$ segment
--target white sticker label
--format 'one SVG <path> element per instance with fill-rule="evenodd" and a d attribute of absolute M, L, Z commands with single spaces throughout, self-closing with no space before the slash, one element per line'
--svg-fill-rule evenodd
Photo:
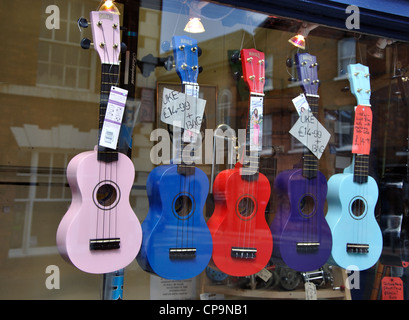
<path fill-rule="evenodd" d="M 317 300 L 317 292 L 315 284 L 311 282 L 306 282 L 305 284 L 305 288 L 306 300 Z"/>
<path fill-rule="evenodd" d="M 250 151 L 261 151 L 262 145 L 262 135 L 263 129 L 262 125 L 263 119 L 263 97 L 259 97 L 251 96 L 250 99 Z"/>
<path fill-rule="evenodd" d="M 164 87 L 162 99 L 161 121 L 168 124 L 177 126 L 195 133 L 200 133 L 200 129 L 206 104 L 206 100 L 197 97 L 198 86 L 186 86 L 186 93 L 187 94 L 165 88 Z"/>
<path fill-rule="evenodd" d="M 100 138 L 99 145 L 105 147 L 112 149 L 116 149 L 117 144 L 121 127 L 122 119 L 124 112 L 128 91 L 114 86 L 111 87 L 111 88 L 104 120 Z"/>
<path fill-rule="evenodd" d="M 293 103 L 295 108 L 299 115 L 304 111 L 306 110 L 311 111 L 307 100 L 304 94 L 300 94 L 300 95 L 293 99 L 292 100 Z"/>
<path fill-rule="evenodd" d="M 301 112 L 300 117 L 291 129 L 289 133 L 293 136 L 309 149 L 318 159 L 320 159 L 328 143 L 330 138 L 330 134 L 319 122 L 315 117 L 312 112 L 305 110 Z"/>
<path fill-rule="evenodd" d="M 262 269 L 258 272 L 255 274 L 259 277 L 265 282 L 266 282 L 272 277 L 272 273 L 268 270 L 265 268 Z"/>

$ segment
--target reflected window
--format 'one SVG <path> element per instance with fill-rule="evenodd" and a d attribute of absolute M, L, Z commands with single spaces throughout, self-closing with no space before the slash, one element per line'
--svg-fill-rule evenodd
<path fill-rule="evenodd" d="M 347 38 L 338 41 L 338 77 L 345 78 L 347 77 L 347 66 L 350 64 L 356 63 L 356 39 L 354 38 Z"/>
<path fill-rule="evenodd" d="M 59 9 L 60 29 L 49 28 L 46 24 L 42 24 L 39 39 L 38 56 L 37 85 L 43 86 L 90 90 L 94 87 L 95 76 L 95 57 L 94 50 L 79 50 L 80 41 L 84 37 L 77 24 L 78 17 L 88 17 L 90 11 L 95 10 L 98 1 L 85 3 L 79 0 L 71 1 L 64 1 L 42 0 L 42 21 L 45 21 L 51 14 L 46 14 L 46 8 L 51 5 L 57 5 Z"/>

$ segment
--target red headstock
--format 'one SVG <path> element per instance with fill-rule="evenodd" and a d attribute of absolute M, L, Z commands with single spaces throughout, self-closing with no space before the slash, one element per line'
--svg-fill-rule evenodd
<path fill-rule="evenodd" d="M 241 54 L 241 58 L 243 74 L 243 78 L 245 82 L 248 86 L 251 93 L 264 94 L 265 74 L 265 56 L 263 52 L 258 51 L 255 49 L 242 49 L 240 53 Z"/>

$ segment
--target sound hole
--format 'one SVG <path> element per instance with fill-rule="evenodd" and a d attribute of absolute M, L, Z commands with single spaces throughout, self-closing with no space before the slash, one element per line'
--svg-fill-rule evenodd
<path fill-rule="evenodd" d="M 190 197 L 185 195 L 180 195 L 174 202 L 174 211 L 179 217 L 184 218 L 188 216 L 191 212 L 193 207 L 193 205 L 192 201 Z"/>
<path fill-rule="evenodd" d="M 255 203 L 254 203 L 253 199 L 252 199 L 248 197 L 243 197 L 239 202 L 237 208 L 238 212 L 242 217 L 246 218 L 250 216 L 254 211 L 255 207 Z"/>
<path fill-rule="evenodd" d="M 109 210 L 115 207 L 119 203 L 120 199 L 120 190 L 118 186 L 112 181 L 105 180 L 96 185 L 93 191 L 93 200 L 95 205 L 99 208 L 103 210 Z"/>
<path fill-rule="evenodd" d="M 299 205 L 299 207 L 300 211 L 303 216 L 308 217 L 312 215 L 315 211 L 315 202 L 314 198 L 310 195 L 306 195 L 300 200 Z"/>
<path fill-rule="evenodd" d="M 361 199 L 358 198 L 353 201 L 351 205 L 351 211 L 353 215 L 357 218 L 360 218 L 365 212 L 366 206 L 365 202 Z"/>
<path fill-rule="evenodd" d="M 117 192 L 114 186 L 110 184 L 102 184 L 97 190 L 96 195 L 96 199 L 99 204 L 104 207 L 108 207 L 112 206 L 115 202 L 117 198 Z"/>

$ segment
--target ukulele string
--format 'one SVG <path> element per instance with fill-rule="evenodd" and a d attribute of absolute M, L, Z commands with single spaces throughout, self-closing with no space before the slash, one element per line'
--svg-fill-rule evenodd
<path fill-rule="evenodd" d="M 309 173 L 310 173 L 309 160 L 309 153 L 305 145 L 303 148 L 303 164 L 302 170 L 306 170 L 304 174 L 308 177 L 304 177 L 306 180 L 306 190 L 303 196 L 300 200 L 301 201 L 299 210 L 301 210 L 302 222 L 302 242 L 308 242 L 308 222 L 307 217 L 305 217 L 306 204 L 306 200 L 311 191 Z M 312 96 L 308 96 L 308 86 L 307 89 L 304 85 L 304 89 L 306 92 L 306 98 L 310 107 L 312 112 L 313 105 Z M 308 74 L 306 70 L 304 65 L 301 69 L 302 75 L 302 79 L 308 79 Z M 309 121 L 306 121 L 306 131 L 308 134 L 309 127 Z M 306 137 L 306 145 L 308 145 L 309 136 L 307 134 Z M 309 115 L 310 111 L 307 111 L 308 116 Z"/>
<path fill-rule="evenodd" d="M 258 103 L 257 101 L 255 110 L 257 110 L 257 119 L 256 137 L 255 144 L 256 142 L 256 148 L 255 152 L 256 158 L 255 179 L 255 193 L 257 201 L 259 194 L 259 186 L 260 188 L 259 179 L 259 175 L 258 177 L 260 166 L 260 156 L 262 149 L 262 125 L 260 125 L 260 118 L 262 122 L 263 113 L 263 109 L 264 98 L 262 98 L 261 110 L 260 111 L 257 109 Z M 257 61 L 258 67 L 258 77 L 255 78 L 256 91 L 261 93 L 264 91 L 263 84 L 265 73 L 265 61 L 261 59 Z M 254 213 L 251 219 L 251 223 L 252 231 L 251 235 L 253 236 L 252 242 L 248 247 L 255 247 L 256 238 L 257 214 L 258 205 L 256 203 L 254 206 Z M 254 219 L 254 226 L 252 225 Z"/>
<path fill-rule="evenodd" d="M 237 239 L 237 244 L 235 245 L 239 248 L 241 247 L 245 247 L 244 243 L 245 241 L 244 239 L 242 242 L 242 236 L 245 240 L 245 230 L 243 232 L 243 223 L 244 225 L 244 230 L 246 225 L 242 220 L 246 217 L 241 215 L 246 214 L 246 201 L 242 201 L 246 198 L 243 196 L 241 200 L 236 204 L 236 210 L 238 210 L 239 222 L 239 231 Z M 250 138 L 250 100 L 249 105 L 247 113 L 246 136 L 246 142 L 245 147 L 243 151 L 244 155 L 243 160 L 245 160 L 246 155 L 249 148 Z M 241 175 L 246 175 L 245 166 L 246 165 L 244 162 L 240 170 L 241 170 Z M 246 186 L 247 184 L 247 189 L 249 189 L 248 181 L 244 180 Z M 242 45 L 244 40 L 244 35 L 243 33 Z M 245 57 L 241 57 L 242 60 Z M 242 207 L 244 204 L 244 210 Z M 248 159 L 250 162 L 250 157 Z M 249 173 L 249 169 L 247 173 Z M 243 194 L 246 195 L 246 193 Z M 250 156 L 250 151 L 249 154 Z M 243 181 L 243 176 L 242 179 Z M 248 195 L 248 190 L 247 193 Z"/>
<path fill-rule="evenodd" d="M 114 207 L 114 211 L 112 211 L 111 205 L 115 203 L 116 197 L 120 195 L 116 193 L 116 189 L 111 182 L 117 180 L 117 169 L 118 171 L 117 161 L 111 162 L 99 161 L 100 170 L 99 171 L 99 179 L 100 183 L 102 180 L 101 176 L 103 176 L 103 181 L 107 183 L 110 187 L 106 188 L 103 200 L 101 201 L 104 208 L 108 206 L 107 210 L 103 210 L 102 217 L 102 238 L 106 238 L 105 234 L 107 231 L 107 239 L 116 236 L 117 222 L 117 209 L 115 204 Z M 104 108 L 100 112 L 100 130 L 102 130 L 103 123 L 107 109 L 109 97 L 109 93 L 112 86 L 118 85 L 119 79 L 119 70 L 114 69 L 115 67 L 114 61 L 111 62 L 110 56 L 107 48 L 104 52 L 104 61 L 108 61 L 109 69 L 103 71 L 108 73 L 102 78 L 104 88 L 103 103 Z M 106 44 L 104 24 L 101 24 L 101 29 L 105 45 Z M 114 43 L 114 33 L 112 33 L 112 43 Z M 111 235 L 111 230 L 115 234 Z M 113 48 L 113 54 L 115 49 Z M 101 152 L 105 152 L 105 150 Z"/>
<path fill-rule="evenodd" d="M 304 146 L 304 153 L 303 170 L 306 170 L 307 179 L 306 184 L 307 185 L 306 192 L 303 197 L 302 207 L 300 208 L 303 214 L 303 237 L 302 241 L 309 244 L 318 240 L 313 238 L 317 227 L 315 222 L 317 219 L 312 216 L 316 214 L 317 208 L 316 200 L 312 195 L 318 195 L 319 191 L 317 188 L 319 187 L 318 175 L 318 162 L 316 159 L 314 154 Z M 308 87 L 306 89 L 307 93 L 307 100 L 310 106 L 311 113 L 316 119 L 316 126 L 315 130 L 314 134 L 318 133 L 318 116 L 317 112 L 318 104 L 318 96 L 314 96 L 310 86 L 314 85 L 311 81 L 312 72 L 310 75 L 307 68 L 311 68 L 314 66 L 308 66 L 305 64 L 302 69 L 303 79 L 307 79 L 308 83 Z M 310 121 L 307 121 L 306 132 L 305 131 L 306 139 L 306 144 L 308 147 L 309 143 Z M 310 90 L 310 96 L 308 94 Z"/>

